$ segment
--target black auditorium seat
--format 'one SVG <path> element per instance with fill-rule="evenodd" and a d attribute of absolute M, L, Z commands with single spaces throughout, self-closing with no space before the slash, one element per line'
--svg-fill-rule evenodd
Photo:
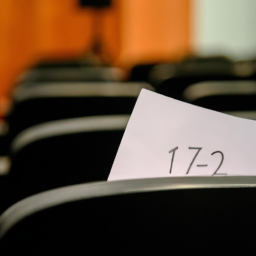
<path fill-rule="evenodd" d="M 189 56 L 182 61 L 178 63 L 177 76 L 192 76 L 213 75 L 232 75 L 234 72 L 234 67 L 235 62 L 228 58 L 224 56 L 220 56 L 216 55 L 216 56 L 201 57 L 197 56 Z"/>
<path fill-rule="evenodd" d="M 234 67 L 235 63 L 232 61 L 222 56 L 202 57 L 193 56 L 189 56 L 180 62 L 176 63 L 163 63 L 155 65 L 150 71 L 148 75 L 149 79 L 148 82 L 157 87 L 163 83 L 166 80 L 170 78 L 181 77 L 189 77 L 212 76 L 227 76 L 234 75 Z M 236 70 L 240 70 L 239 66 Z"/>
<path fill-rule="evenodd" d="M 145 83 L 95 82 L 58 82 L 53 83 L 41 83 L 34 87 L 24 87 L 22 86 L 16 89 L 14 93 L 14 102 L 12 111 L 7 118 L 9 125 L 9 142 L 20 132 L 25 129 L 34 125 L 49 121 L 71 118 L 85 116 L 106 115 L 127 114 L 131 114 L 141 89 L 144 88 L 152 90 L 152 87 Z"/>
<path fill-rule="evenodd" d="M 191 103 L 195 105 L 218 111 L 224 112 L 238 116 L 252 119 L 256 119 L 256 81 L 251 81 L 208 81 L 190 85 L 184 90 L 183 97 L 184 101 Z"/>
<path fill-rule="evenodd" d="M 73 82 L 102 81 L 110 82 L 121 81 L 124 77 L 122 69 L 111 67 L 106 67 L 84 66 L 62 66 L 50 67 L 45 66 L 39 67 L 26 72 L 21 76 L 18 83 L 24 86 L 36 86 L 38 82 L 65 82 L 69 81 Z"/>
<path fill-rule="evenodd" d="M 246 75 L 251 75 L 247 72 L 239 72 L 246 69 L 240 65 L 236 65 L 236 63 L 227 58 L 223 56 L 202 57 L 196 56 L 188 56 L 188 57 L 179 62 L 167 63 L 160 63 L 150 64 L 138 65 L 132 68 L 130 75 L 131 81 L 145 81 L 157 88 L 160 85 L 166 80 L 171 78 L 182 77 L 192 77 L 209 76 L 207 77 L 216 76 L 230 76 L 235 74 L 243 76 Z M 247 66 L 251 64 L 247 64 Z"/>
<path fill-rule="evenodd" d="M 175 68 L 171 68 L 169 64 L 164 64 L 156 66 L 152 70 L 150 75 L 152 82 L 156 88 L 157 92 L 162 94 L 176 99 L 183 100 L 182 95 L 184 91 L 189 85 L 201 82 L 208 81 L 232 81 L 255 80 L 256 76 L 256 67 L 254 66 L 252 61 L 244 62 L 246 63 L 235 62 L 220 56 L 221 57 L 215 56 L 217 57 L 201 58 L 189 58 L 181 62 L 176 64 Z M 170 74 L 168 79 L 168 73 Z"/>
<path fill-rule="evenodd" d="M 173 254 L 177 255 L 196 254 L 218 255 L 223 254 L 251 254 L 255 251 L 254 238 L 254 231 L 256 227 L 255 215 L 256 205 L 255 201 L 256 193 L 256 177 L 192 177 L 149 179 L 94 183 L 67 187 L 38 194 L 17 203 L 7 210 L 0 218 L 0 252 L 2 256 L 13 255 L 97 255 L 156 255 Z"/>
<path fill-rule="evenodd" d="M 16 137 L 11 146 L 11 157 L 12 163 L 10 172 L 4 180 L 7 181 L 8 185 L 1 195 L 1 202 L 0 206 L 2 210 L 11 204 L 27 196 L 46 190 L 69 185 L 92 181 L 107 180 L 116 154 L 130 115 L 116 115 L 109 116 L 83 117 L 50 122 L 38 125 L 25 130 Z"/>
<path fill-rule="evenodd" d="M 194 76 L 178 77 L 170 78 L 164 81 L 156 90 L 159 93 L 163 95 L 171 97 L 175 99 L 182 100 L 184 100 L 183 95 L 183 94 L 187 87 L 193 84 L 194 84 L 206 81 L 241 81 L 252 80 L 255 78 L 251 77 L 242 77 L 234 75 L 224 76 L 220 75 L 220 76 L 216 75 L 212 76 L 205 76 L 201 75 L 203 76 Z"/>
<path fill-rule="evenodd" d="M 132 81 L 139 81 L 148 82 L 150 81 L 150 77 L 149 75 L 151 71 L 157 64 L 156 63 L 152 63 L 150 64 L 143 64 L 137 65 L 132 68 L 130 72 L 129 80 Z"/>

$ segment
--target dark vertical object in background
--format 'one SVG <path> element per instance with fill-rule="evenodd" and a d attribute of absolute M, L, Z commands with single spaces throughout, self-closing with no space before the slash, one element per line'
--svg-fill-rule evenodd
<path fill-rule="evenodd" d="M 96 10 L 93 27 L 94 27 L 93 42 L 91 51 L 92 50 L 94 62 L 98 64 L 109 65 L 108 61 L 106 59 L 105 61 L 103 46 L 102 48 L 102 44 L 103 38 L 102 40 L 103 21 L 101 17 L 102 16 L 101 9 L 108 8 L 106 7 L 111 7 L 112 1 L 113 0 L 79 0 L 79 3 L 82 8 L 85 7 L 90 7 L 96 9 Z"/>
<path fill-rule="evenodd" d="M 80 5 L 83 7 L 93 7 L 100 8 L 107 7 L 111 6 L 111 0 L 80 0 Z"/>

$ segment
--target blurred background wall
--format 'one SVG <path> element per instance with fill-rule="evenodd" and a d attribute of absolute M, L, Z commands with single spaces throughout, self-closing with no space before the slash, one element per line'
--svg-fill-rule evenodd
<path fill-rule="evenodd" d="M 256 36 L 254 23 L 256 25 L 256 1 L 252 0 L 194 0 L 192 6 L 191 13 L 191 22 L 193 38 L 193 47 L 196 53 L 202 55 L 208 55 L 221 54 L 226 55 L 235 59 L 250 59 L 256 57 Z"/>
<path fill-rule="evenodd" d="M 254 58 L 256 54 L 256 36 L 254 31 L 256 4 L 255 0 L 113 0 L 112 8 L 106 8 L 99 11 L 92 8 L 81 8 L 77 0 L 1 0 L 0 5 L 0 116 L 3 116 L 8 104 L 8 99 L 14 85 L 21 73 L 28 68 L 43 60 L 69 59 L 84 58 L 91 52 L 95 41 L 101 42 L 101 57 L 112 65 L 121 67 L 127 71 L 133 66 L 140 63 L 167 62 L 177 61 L 188 55 L 195 54 L 202 55 L 223 54 L 229 57 L 241 59 Z"/>

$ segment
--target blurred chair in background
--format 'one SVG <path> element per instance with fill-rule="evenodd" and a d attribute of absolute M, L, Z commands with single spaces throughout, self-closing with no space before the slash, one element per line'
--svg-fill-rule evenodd
<path fill-rule="evenodd" d="M 1 211 L 17 201 L 29 196 L 46 190 L 64 186 L 94 181 L 107 180 L 127 123 L 130 115 L 107 115 L 105 116 L 98 116 L 84 117 L 55 121 L 37 125 L 26 130 L 19 134 L 13 141 L 10 154 L 12 162 L 10 173 L 4 177 L 0 177 L 1 184 Z"/>
<path fill-rule="evenodd" d="M 184 100 L 195 105 L 217 111 L 223 112 L 237 116 L 251 119 L 256 120 L 256 81 L 215 81 L 203 82 L 196 84 L 190 85 L 184 90 L 183 97 Z"/>
<path fill-rule="evenodd" d="M 28 85 L 36 85 L 36 82 L 66 82 L 70 81 L 74 82 L 81 81 L 79 82 L 92 81 L 99 81 L 97 82 L 104 81 L 108 82 L 121 81 L 124 77 L 124 73 L 121 69 L 113 67 L 108 67 L 86 66 L 82 66 L 80 67 L 60 67 L 56 68 L 48 67 L 40 68 L 29 71 L 23 74 L 19 81 L 19 84 Z"/>
<path fill-rule="evenodd" d="M 208 71 L 203 72 L 203 68 L 201 71 L 202 73 L 198 75 L 196 72 L 193 75 L 190 71 L 187 75 L 178 75 L 171 78 L 167 79 L 159 85 L 156 89 L 158 93 L 174 98 L 180 100 L 182 100 L 182 95 L 184 91 L 189 85 L 201 82 L 208 81 L 236 81 L 251 80 L 255 80 L 255 70 L 246 76 L 241 76 L 232 71 L 233 66 L 231 62 L 230 65 L 230 69 L 228 69 L 228 72 L 224 72 L 224 70 L 218 73 L 216 68 L 213 72 L 206 72 Z"/>
<path fill-rule="evenodd" d="M 9 131 L 7 139 L 6 155 L 10 155 L 12 166 L 8 175 L 0 179 L 2 186 L 1 194 L 9 203 L 11 195 L 17 194 L 15 198 L 20 199 L 24 197 L 43 190 L 76 183 L 100 180 L 106 180 L 122 137 L 125 125 L 121 127 L 121 132 L 114 131 L 110 132 L 108 127 L 115 126 L 115 116 L 131 114 L 140 91 L 142 88 L 153 89 L 148 84 L 141 83 L 98 82 L 70 83 L 40 83 L 36 86 L 21 86 L 15 90 L 13 110 L 8 117 Z M 33 133 L 39 134 L 39 141 L 32 142 L 32 146 L 25 147 L 17 153 L 8 150 L 9 146 L 21 137 L 33 137 Z M 97 116 L 102 119 L 103 127 L 101 121 L 98 128 L 96 122 L 91 132 L 83 129 L 87 127 L 87 118 L 97 120 Z M 105 147 L 104 157 L 99 159 L 98 148 Z M 50 126 L 51 128 L 39 129 L 47 125 L 49 121 L 59 122 Z M 57 131 L 47 139 L 47 131 L 49 130 Z M 41 140 L 40 135 L 46 129 L 46 138 Z M 72 119 L 64 121 L 69 118 L 81 118 L 84 122 Z M 78 135 L 73 133 L 73 129 L 79 129 Z M 82 131 L 78 128 L 82 122 Z M 61 131 L 65 130 L 64 134 L 71 134 L 64 136 Z M 38 189 L 33 191 L 30 187 Z M 107 116 L 113 115 L 112 119 Z M 66 122 L 68 123 L 66 131 Z"/>
<path fill-rule="evenodd" d="M 46 83 L 38 81 L 36 86 L 21 86 L 15 90 L 14 94 L 12 111 L 7 118 L 9 125 L 9 136 L 11 140 L 21 131 L 31 126 L 44 122 L 69 118 L 78 117 L 82 117 L 100 115 L 104 115 L 131 114 L 141 89 L 144 88 L 154 90 L 151 86 L 145 83 L 133 83 L 111 82 L 50 82 Z"/>

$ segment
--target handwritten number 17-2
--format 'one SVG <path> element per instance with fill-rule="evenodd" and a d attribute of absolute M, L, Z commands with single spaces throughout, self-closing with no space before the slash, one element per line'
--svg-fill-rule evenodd
<path fill-rule="evenodd" d="M 217 153 L 221 155 L 221 161 L 218 167 L 214 172 L 212 175 L 212 176 L 217 175 L 228 175 L 224 173 L 217 173 L 221 166 L 222 166 L 224 159 L 224 154 L 220 151 L 216 151 L 211 154 L 212 155 L 217 154 Z M 189 147 L 190 150 L 197 150 L 197 151 L 190 164 L 187 170 L 186 174 L 189 174 L 189 172 L 195 160 L 202 149 L 201 147 Z M 169 151 L 169 153 L 172 153 L 171 164 L 170 169 L 170 173 L 172 173 L 173 164 L 175 156 L 175 152 L 179 149 L 178 148 L 177 146 Z M 209 165 L 203 164 L 199 165 L 196 166 L 198 167 L 206 167 Z"/>

